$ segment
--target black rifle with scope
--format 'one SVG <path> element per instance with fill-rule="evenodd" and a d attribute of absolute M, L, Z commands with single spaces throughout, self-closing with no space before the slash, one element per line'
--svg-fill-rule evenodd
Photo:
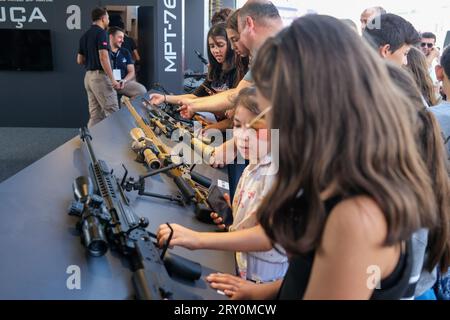
<path fill-rule="evenodd" d="M 75 200 L 71 206 L 68 214 L 79 218 L 77 226 L 81 234 L 81 239 L 89 254 L 94 257 L 103 256 L 109 248 L 128 258 L 133 272 L 132 279 L 136 294 L 136 298 L 149 300 L 170 299 L 198 299 L 201 298 L 180 288 L 171 277 L 173 276 L 187 280 L 194 281 L 199 279 L 201 275 L 201 265 L 181 257 L 169 254 L 167 250 L 173 231 L 170 235 L 165 247 L 161 251 L 153 241 L 156 236 L 145 229 L 149 223 L 148 219 L 136 215 L 129 203 L 120 182 L 104 161 L 96 159 L 91 141 L 92 137 L 86 128 L 81 128 L 80 137 L 87 148 L 90 159 L 89 171 L 90 177 L 82 176 L 77 178 L 73 184 L 73 188 Z"/>

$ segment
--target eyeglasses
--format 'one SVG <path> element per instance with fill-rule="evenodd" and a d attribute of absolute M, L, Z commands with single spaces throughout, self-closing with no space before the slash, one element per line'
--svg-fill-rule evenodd
<path fill-rule="evenodd" d="M 248 129 L 253 128 L 253 126 L 267 114 L 267 113 L 271 111 L 272 107 L 270 106 L 263 111 L 249 123 L 244 126 Z"/>
<path fill-rule="evenodd" d="M 421 46 L 422 47 L 426 47 L 426 46 L 430 49 L 435 45 L 431 43 L 423 43 L 422 41 Z"/>

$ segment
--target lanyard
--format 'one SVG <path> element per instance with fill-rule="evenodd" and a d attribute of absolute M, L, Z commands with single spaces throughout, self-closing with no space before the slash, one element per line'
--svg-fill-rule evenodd
<path fill-rule="evenodd" d="M 113 69 L 117 69 L 117 58 L 120 52 L 120 48 L 119 48 L 116 53 L 112 52 L 113 58 Z"/>

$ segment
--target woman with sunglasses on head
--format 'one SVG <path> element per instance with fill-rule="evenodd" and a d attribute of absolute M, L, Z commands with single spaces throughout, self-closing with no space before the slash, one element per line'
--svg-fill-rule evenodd
<path fill-rule="evenodd" d="M 242 282 L 232 286 L 237 298 L 278 299 L 400 299 L 408 288 L 412 265 L 411 235 L 420 228 L 436 229 L 439 221 L 430 177 L 415 140 L 416 110 L 412 102 L 392 83 L 385 65 L 380 59 L 354 32 L 332 17 L 315 15 L 302 17 L 263 45 L 254 62 L 254 76 L 260 108 L 274 107 L 267 117 L 271 128 L 280 128 L 280 164 L 275 183 L 258 210 L 259 222 L 272 242 L 280 244 L 290 257 L 289 268 L 283 281 L 253 286 Z M 448 258 L 437 250 L 429 260 L 442 260 L 448 265 Z"/>

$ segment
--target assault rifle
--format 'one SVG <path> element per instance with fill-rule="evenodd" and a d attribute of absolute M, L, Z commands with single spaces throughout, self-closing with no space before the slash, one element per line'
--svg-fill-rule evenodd
<path fill-rule="evenodd" d="M 69 215 L 75 216 L 79 218 L 77 226 L 81 234 L 81 240 L 90 255 L 96 257 L 103 256 L 107 251 L 109 247 L 129 259 L 133 272 L 132 279 L 137 299 L 198 299 L 199 297 L 183 290 L 177 286 L 171 276 L 177 276 L 184 279 L 197 280 L 201 277 L 201 265 L 181 257 L 167 254 L 167 249 L 173 234 L 173 229 L 163 250 L 158 249 L 152 240 L 156 236 L 145 229 L 149 223 L 148 219 L 136 216 L 125 194 L 120 182 L 109 168 L 105 162 L 96 158 L 91 141 L 92 137 L 86 128 L 81 128 L 80 137 L 88 151 L 90 159 L 89 171 L 90 177 L 82 176 L 77 178 L 73 184 L 73 188 L 75 200 L 69 210 Z"/>

